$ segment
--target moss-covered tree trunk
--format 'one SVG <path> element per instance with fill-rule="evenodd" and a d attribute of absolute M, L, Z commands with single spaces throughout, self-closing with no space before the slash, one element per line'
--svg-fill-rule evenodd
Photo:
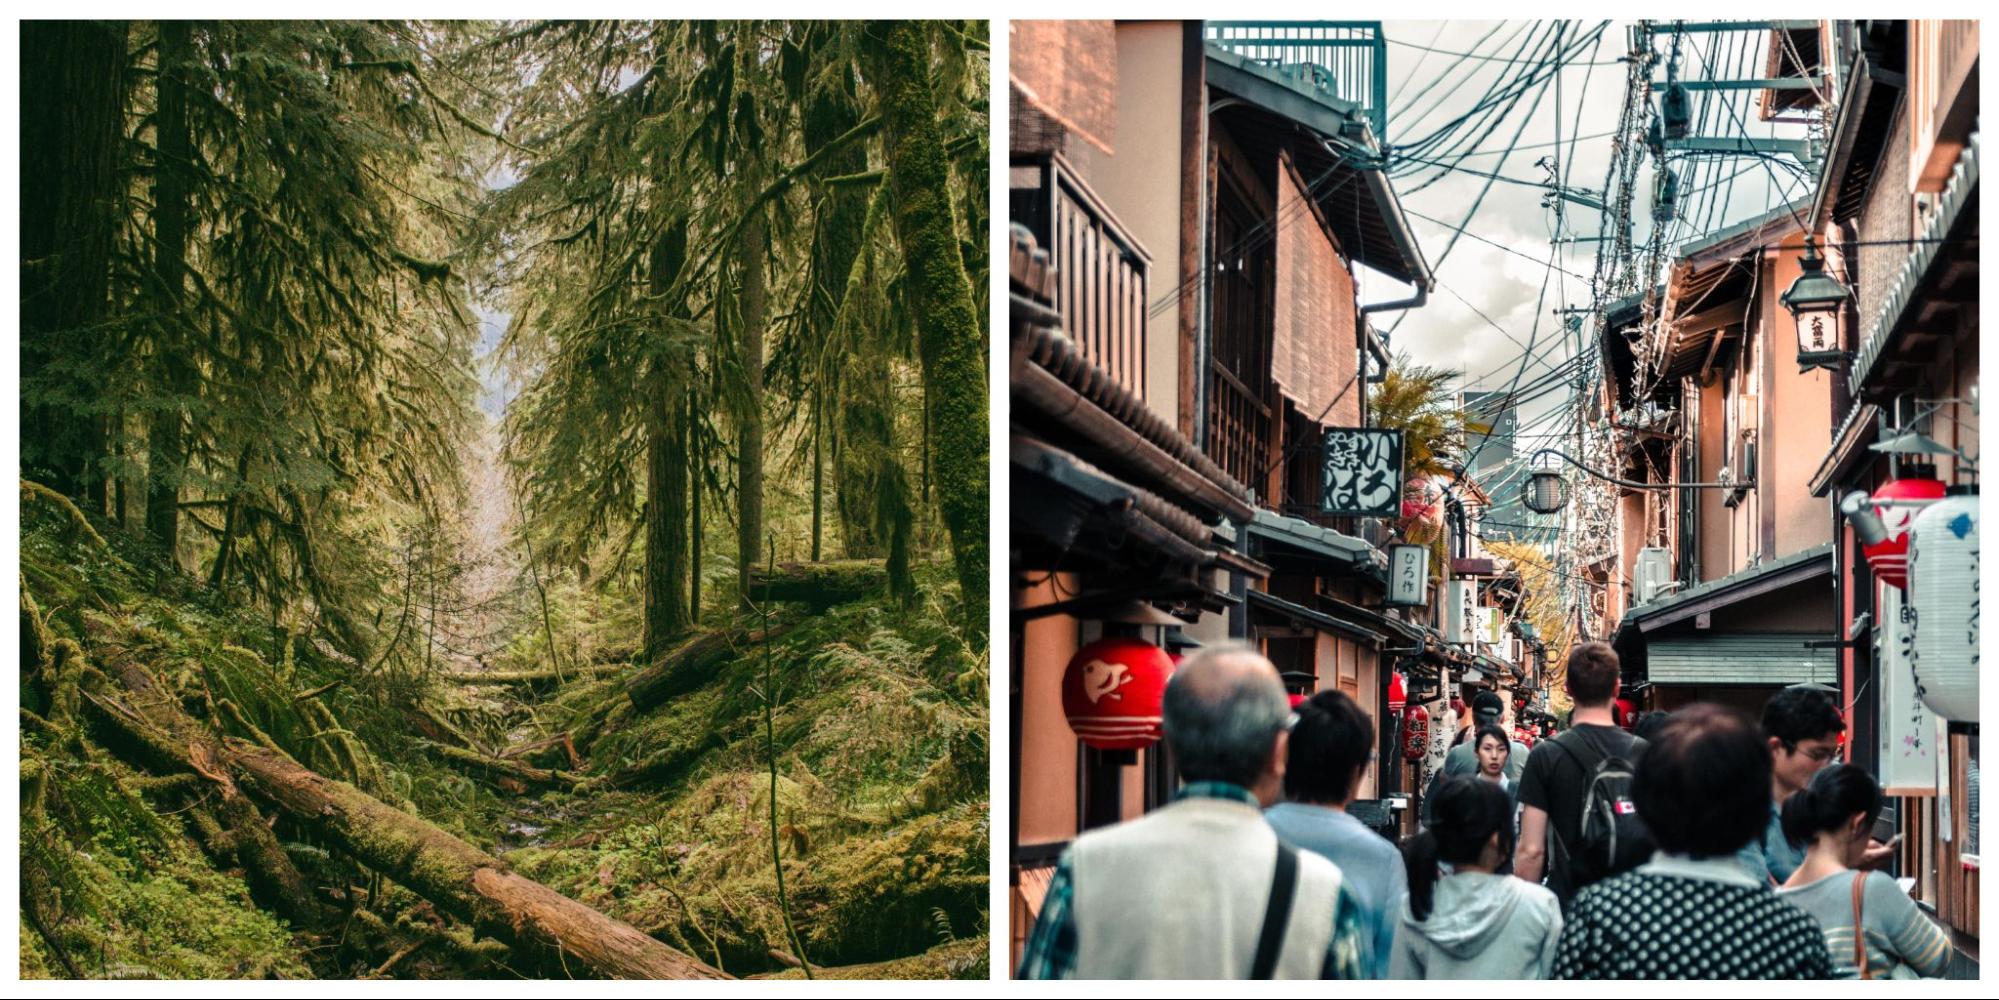
<path fill-rule="evenodd" d="M 741 328 L 739 332 L 739 360 L 742 368 L 737 419 L 738 441 L 738 573 L 740 601 L 749 604 L 749 571 L 759 563 L 763 547 L 764 403 L 763 367 L 765 323 L 768 292 L 764 273 L 768 254 L 768 231 L 761 207 L 753 209 L 743 229 L 739 251 Z"/>
<path fill-rule="evenodd" d="M 703 500 L 707 484 L 706 438 L 700 423 L 699 404 L 695 390 L 690 388 L 685 397 L 685 418 L 683 422 L 683 453 L 687 455 L 690 487 L 689 548 L 689 619 L 691 623 L 700 621 L 702 605 L 703 529 Z"/>
<path fill-rule="evenodd" d="M 949 169 L 939 124 L 926 25 L 914 21 L 870 23 L 867 73 L 878 94 L 887 136 L 887 157 L 897 233 L 906 264 L 916 313 L 919 352 L 926 388 L 926 413 L 938 504 L 951 537 L 956 574 L 962 588 L 968 625 L 985 624 L 988 565 L 988 393 L 980 327 L 963 261 L 952 206 Z"/>
<path fill-rule="evenodd" d="M 627 925 L 511 871 L 505 863 L 422 819 L 387 806 L 350 785 L 328 779 L 264 748 L 233 740 L 228 759 L 254 790 L 361 861 L 485 932 L 536 954 L 557 969 L 566 961 L 607 977 L 663 979 L 726 978 L 721 972 Z"/>
<path fill-rule="evenodd" d="M 98 327 L 107 316 L 111 255 L 117 226 L 128 28 L 124 22 L 25 21 L 20 24 L 20 170 L 25 192 L 32 185 L 33 196 L 20 198 L 21 458 L 23 474 L 101 512 L 108 500 L 102 461 L 106 437 L 102 418 L 88 404 L 100 391 L 93 374 L 93 347 L 104 338 Z"/>
<path fill-rule="evenodd" d="M 688 575 L 687 474 L 681 390 L 672 376 L 678 367 L 669 360 L 678 349 L 669 343 L 669 334 L 662 330 L 649 362 L 651 369 L 647 384 L 647 452 L 646 555 L 644 567 L 644 656 L 650 662 L 686 627 L 690 618 L 685 586 Z M 654 247 L 650 262 L 652 294 L 665 295 L 680 273 L 686 257 L 686 224 L 682 220 L 671 226 Z"/>
<path fill-rule="evenodd" d="M 153 353 L 154 392 L 159 398 L 149 418 L 146 510 L 147 535 L 178 564 L 180 487 L 186 476 L 188 460 L 184 399 L 193 381 L 180 333 L 190 216 L 187 178 L 192 166 L 192 144 L 189 130 L 187 68 L 193 57 L 192 32 L 188 21 L 162 21 L 159 25 L 155 162 L 153 178 L 154 293 L 158 296 Z"/>
<path fill-rule="evenodd" d="M 864 328 L 836 345 L 821 380 L 837 389 L 831 401 L 838 414 L 841 442 L 833 467 L 842 550 L 848 558 L 877 558 L 883 550 L 875 528 L 876 456 L 892 449 L 885 432 L 890 423 L 882 398 L 889 381 L 886 350 L 879 331 Z M 859 185 L 826 185 L 820 195 L 819 218 L 815 233 L 813 272 L 820 287 L 811 302 L 814 327 L 822 341 L 837 336 L 836 326 L 865 233 L 869 199 Z M 844 73 L 838 83 L 815 91 L 804 116 L 803 137 L 808 156 L 816 153 L 859 123 L 859 112 L 851 88 L 851 74 Z M 865 146 L 849 144 L 828 154 L 822 169 L 827 176 L 854 175 L 868 169 Z"/>

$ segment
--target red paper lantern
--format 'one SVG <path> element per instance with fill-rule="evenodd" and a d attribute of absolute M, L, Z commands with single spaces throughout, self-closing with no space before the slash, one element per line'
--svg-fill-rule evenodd
<path fill-rule="evenodd" d="M 1908 529 L 1920 508 L 1890 506 L 1873 508 L 1888 533 L 1888 538 L 1881 543 L 1861 548 L 1875 577 L 1900 589 L 1907 591 Z M 1889 481 L 1872 495 L 1876 500 L 1940 500 L 1946 495 L 1946 486 L 1941 480 L 1928 478 L 1904 478 Z"/>
<path fill-rule="evenodd" d="M 1403 738 L 1402 743 L 1404 759 L 1411 762 L 1421 761 L 1426 755 L 1428 738 L 1429 714 L 1423 705 L 1407 706 L 1403 719 Z"/>
<path fill-rule="evenodd" d="M 1616 699 L 1613 705 L 1615 725 L 1628 730 L 1634 726 L 1637 715 L 1637 711 L 1635 703 L 1628 699 L 1620 697 Z"/>
<path fill-rule="evenodd" d="M 1390 713 L 1401 713 L 1407 705 L 1406 685 L 1402 673 L 1392 671 L 1387 694 L 1387 708 Z"/>
<path fill-rule="evenodd" d="M 1067 665 L 1062 686 L 1063 707 L 1070 726 L 1087 745 L 1102 750 L 1142 749 L 1162 738 L 1161 713 L 1164 692 L 1174 666 L 1165 650 L 1137 638 L 1113 637 L 1093 642 L 1079 650 Z"/>

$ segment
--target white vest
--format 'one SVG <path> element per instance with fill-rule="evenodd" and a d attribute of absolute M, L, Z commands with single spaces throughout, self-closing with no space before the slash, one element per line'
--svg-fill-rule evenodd
<path fill-rule="evenodd" d="M 1187 797 L 1134 821 L 1082 835 L 1071 848 L 1074 922 L 1077 934 L 1076 977 L 1087 979 L 1243 979 L 1250 974 L 1269 899 L 1278 840 L 1258 809 L 1240 801 Z M 1332 934 L 1341 876 L 1337 867 L 1323 856 L 1301 850 L 1289 925 L 1273 975 L 1279 979 L 1316 979 L 1321 973 Z"/>

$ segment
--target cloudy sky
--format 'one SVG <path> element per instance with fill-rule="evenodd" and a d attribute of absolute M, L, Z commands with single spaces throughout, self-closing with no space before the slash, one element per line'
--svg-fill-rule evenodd
<path fill-rule="evenodd" d="M 1556 218 L 1543 189 L 1458 171 L 1426 170 L 1395 183 L 1440 285 L 1427 305 L 1402 317 L 1376 316 L 1377 328 L 1395 327 L 1390 344 L 1418 361 L 1462 371 L 1468 388 L 1506 389 L 1519 371 L 1526 343 L 1534 343 L 1527 379 L 1572 356 L 1574 341 L 1553 309 L 1587 305 L 1597 243 L 1551 244 Z M 1602 191 L 1613 151 L 1611 143 L 1628 83 L 1629 22 L 1611 22 L 1591 41 L 1600 22 L 1567 22 L 1564 39 L 1578 47 L 1560 73 L 1560 108 L 1553 85 L 1532 88 L 1459 166 L 1523 181 L 1545 182 L 1551 174 L 1536 161 L 1557 153 L 1569 187 Z M 1387 21 L 1390 143 L 1412 144 L 1448 124 L 1525 71 L 1553 39 L 1550 22 Z M 1748 156 L 1681 159 L 1682 212 L 1667 240 L 1673 247 L 1769 210 L 1807 191 L 1797 171 Z M 1765 77 L 1766 32 L 1682 35 L 1678 73 L 1683 79 Z M 1753 92 L 1739 91 L 1695 103 L 1696 135 L 1800 136 L 1803 127 L 1759 120 Z M 1564 207 L 1563 237 L 1595 238 L 1602 230 L 1602 212 L 1572 203 Z M 1377 276 L 1363 285 L 1363 301 L 1403 297 L 1407 288 Z M 1522 409 L 1523 435 L 1555 430 L 1550 421 L 1534 428 L 1536 414 L 1560 402 L 1552 396 Z M 1648 196 L 1636 205 L 1638 240 L 1650 230 Z M 1661 34 L 1652 43 L 1664 57 L 1671 39 Z M 1650 166 L 1640 174 L 1640 191 L 1651 191 Z M 1452 226 L 1467 229 L 1452 246 Z M 1563 144 L 1554 147 L 1558 113 Z"/>

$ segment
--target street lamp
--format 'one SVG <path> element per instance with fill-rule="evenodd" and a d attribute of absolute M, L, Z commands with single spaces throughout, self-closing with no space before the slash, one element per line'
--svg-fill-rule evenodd
<path fill-rule="evenodd" d="M 1522 489 L 1522 503 L 1535 513 L 1550 514 L 1559 512 L 1566 504 L 1569 492 L 1566 481 L 1557 469 L 1544 467 L 1530 473 Z M 1592 477 L 1628 489 L 1655 490 L 1682 489 L 1748 489 L 1756 487 L 1753 478 L 1737 482 L 1713 483 L 1645 483 L 1616 478 L 1589 468 L 1565 453 L 1555 449 L 1539 449 L 1529 460 L 1536 463 L 1544 456 L 1552 456 L 1566 462 Z"/>
<path fill-rule="evenodd" d="M 1794 318 L 1798 339 L 1798 361 L 1801 372 L 1816 368 L 1838 369 L 1850 355 L 1840 347 L 1839 314 L 1852 293 L 1844 284 L 1824 271 L 1823 262 L 1817 253 L 1815 240 L 1808 239 L 1801 263 L 1802 273 L 1779 299 Z"/>
<path fill-rule="evenodd" d="M 1531 511 L 1541 514 L 1553 514 L 1559 512 L 1566 504 L 1568 497 L 1568 485 L 1557 469 L 1543 468 L 1531 472 L 1522 487 L 1521 502 Z"/>

